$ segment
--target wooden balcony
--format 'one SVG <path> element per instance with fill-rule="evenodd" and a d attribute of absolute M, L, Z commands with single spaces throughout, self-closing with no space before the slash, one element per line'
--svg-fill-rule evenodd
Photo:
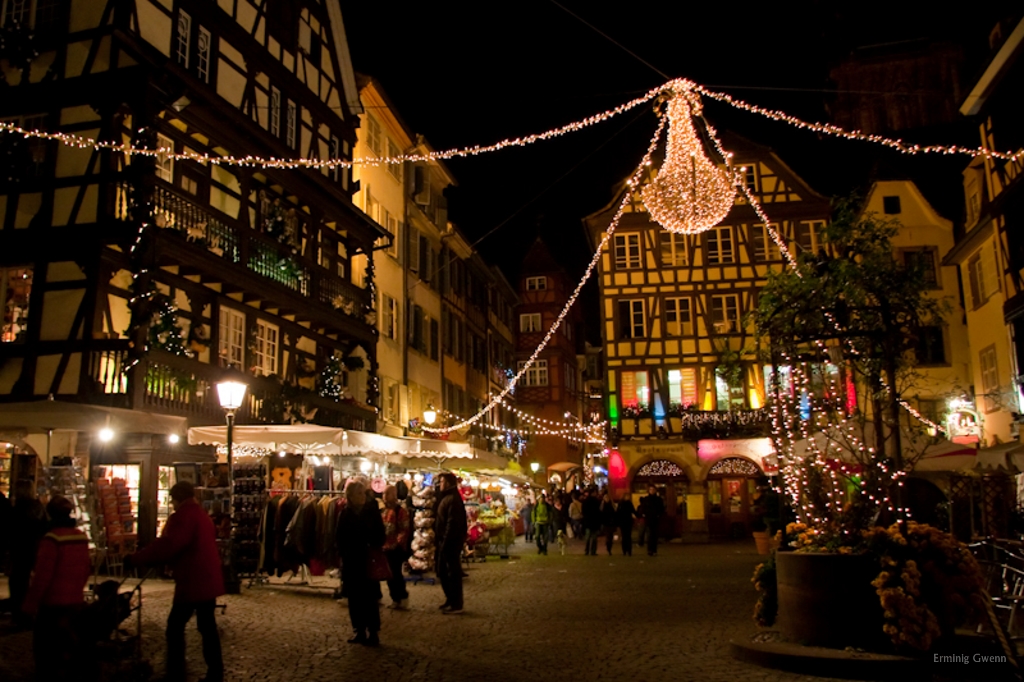
<path fill-rule="evenodd" d="M 155 224 L 160 227 L 158 252 L 160 265 L 176 266 L 181 276 L 197 276 L 200 282 L 218 284 L 223 292 L 241 291 L 252 300 L 261 299 L 283 314 L 295 315 L 297 319 L 314 323 L 365 341 L 373 341 L 373 329 L 364 321 L 363 312 L 372 304 L 369 292 L 344 279 L 303 254 L 302 250 L 242 224 L 215 210 L 200 205 L 171 188 L 160 184 L 153 191 L 153 212 Z M 316 254 L 316 245 L 307 240 L 305 252 Z"/>
<path fill-rule="evenodd" d="M 686 410 L 656 421 L 649 413 L 642 416 L 622 416 L 620 422 L 620 435 L 624 438 L 656 439 L 666 437 L 682 437 L 687 440 L 764 437 L 770 435 L 771 417 L 768 407 L 755 410 L 710 411 Z M 659 430 L 659 421 L 664 429 L 663 435 Z"/>
<path fill-rule="evenodd" d="M 97 401 L 116 406 L 187 417 L 192 425 L 221 423 L 225 418 L 216 395 L 215 383 L 228 378 L 244 381 L 249 387 L 244 405 L 237 413 L 238 422 L 243 424 L 303 422 L 307 421 L 321 425 L 375 432 L 376 413 L 370 408 L 325 398 L 311 391 L 284 384 L 272 378 L 244 375 L 215 366 L 157 351 L 150 352 L 142 362 L 126 372 L 129 356 L 127 342 L 105 342 L 106 349 L 89 353 L 88 373 L 93 383 L 94 397 Z"/>

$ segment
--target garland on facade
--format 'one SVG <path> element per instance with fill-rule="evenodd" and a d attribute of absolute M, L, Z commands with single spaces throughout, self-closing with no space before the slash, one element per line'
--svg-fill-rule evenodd
<path fill-rule="evenodd" d="M 341 359 L 337 354 L 332 354 L 325 364 L 316 382 L 318 394 L 322 397 L 335 400 L 341 400 L 344 392 L 343 377 L 343 371 Z"/>

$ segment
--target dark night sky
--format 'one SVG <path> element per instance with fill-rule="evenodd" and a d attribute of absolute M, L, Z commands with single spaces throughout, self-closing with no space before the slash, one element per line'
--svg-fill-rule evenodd
<path fill-rule="evenodd" d="M 964 73 L 972 77 L 986 48 L 987 34 L 999 17 L 1014 13 L 1013 3 L 980 2 L 971 13 L 937 14 L 935 3 L 862 1 L 846 3 L 817 0 L 754 3 L 732 2 L 655 2 L 597 3 L 574 0 L 554 1 L 389 3 L 341 1 L 354 68 L 379 79 L 407 123 L 439 149 L 490 142 L 552 128 L 602 111 L 640 95 L 671 77 L 685 77 L 753 102 L 817 121 L 823 120 L 829 67 L 856 46 L 920 38 L 950 38 L 962 41 L 972 59 Z M 500 264 L 510 278 L 539 230 L 575 277 L 590 257 L 579 220 L 611 199 L 611 188 L 639 162 L 656 121 L 649 105 L 587 130 L 530 146 L 447 163 L 460 183 L 449 199 L 450 216 L 490 262 Z M 828 167 L 856 144 L 833 142 L 715 104 L 706 104 L 706 114 L 721 129 L 728 128 L 771 147 L 815 188 L 825 194 L 847 193 L 858 179 L 830 174 Z"/>

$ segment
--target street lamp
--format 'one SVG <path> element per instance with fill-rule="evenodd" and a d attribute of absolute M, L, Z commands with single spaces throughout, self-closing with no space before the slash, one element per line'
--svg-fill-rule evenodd
<path fill-rule="evenodd" d="M 228 511 L 230 524 L 233 534 L 234 518 L 234 480 L 232 447 L 235 412 L 241 407 L 247 387 L 244 383 L 233 381 L 223 381 L 216 385 L 220 404 L 226 413 L 226 442 L 229 486 Z M 233 543 L 229 537 L 230 581 L 235 582 L 234 570 Z"/>
<path fill-rule="evenodd" d="M 437 412 L 432 405 L 428 404 L 427 408 L 424 410 L 423 415 L 424 421 L 428 426 L 434 424 L 436 420 L 437 416 Z"/>
<path fill-rule="evenodd" d="M 538 473 L 538 472 L 540 468 L 540 464 L 537 462 L 533 462 L 529 465 L 531 469 L 534 474 Z"/>

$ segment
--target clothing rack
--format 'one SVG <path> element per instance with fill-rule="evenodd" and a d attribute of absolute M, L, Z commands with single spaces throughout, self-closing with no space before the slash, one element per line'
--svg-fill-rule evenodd
<path fill-rule="evenodd" d="M 336 599 L 340 596 L 340 573 L 336 588 L 328 574 L 328 584 L 314 585 L 312 576 L 308 563 L 300 563 L 297 571 L 291 571 L 291 575 L 283 582 L 271 582 L 272 575 L 262 571 L 262 569 L 250 577 L 247 587 L 267 585 L 277 588 L 304 588 L 318 590 L 331 590 Z M 267 493 L 267 504 L 273 499 L 294 496 L 300 499 L 309 498 L 336 498 L 344 495 L 344 491 L 332 490 L 276 489 L 269 489 Z M 296 577 L 300 578 L 298 582 L 292 582 Z M 325 574 L 329 573 L 332 569 L 328 569 Z"/>

